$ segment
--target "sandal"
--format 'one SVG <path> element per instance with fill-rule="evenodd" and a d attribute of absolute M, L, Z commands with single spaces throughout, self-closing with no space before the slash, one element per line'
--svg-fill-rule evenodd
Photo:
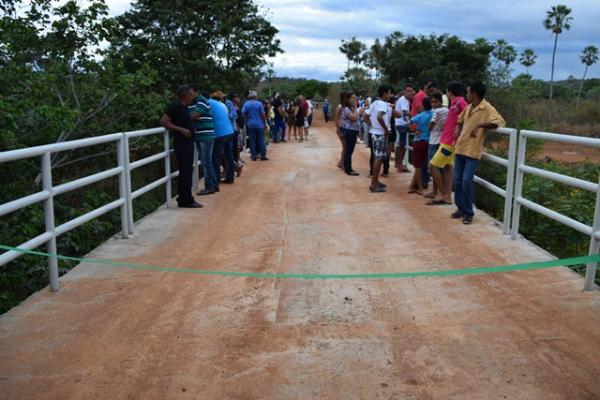
<path fill-rule="evenodd" d="M 449 203 L 443 200 L 431 200 L 427 202 L 426 205 L 445 205 L 449 204 Z"/>

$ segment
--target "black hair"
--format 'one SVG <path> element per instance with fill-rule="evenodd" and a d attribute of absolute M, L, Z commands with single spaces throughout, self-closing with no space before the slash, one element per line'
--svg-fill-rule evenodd
<path fill-rule="evenodd" d="M 447 90 L 455 96 L 462 96 L 463 94 L 463 89 L 462 85 L 459 82 L 455 81 L 451 81 L 447 86 Z"/>
<path fill-rule="evenodd" d="M 388 102 L 393 104 L 394 103 L 398 100 L 398 97 L 394 96 L 391 96 L 388 101 Z"/>
<path fill-rule="evenodd" d="M 414 90 L 415 89 L 415 85 L 410 83 L 408 83 L 404 86 L 404 90 L 405 90 L 410 87 L 411 88 Z"/>
<path fill-rule="evenodd" d="M 378 95 L 381 99 L 385 93 L 393 91 L 393 88 L 389 85 L 381 85 L 378 89 Z"/>
<path fill-rule="evenodd" d="M 441 91 L 436 89 L 430 94 L 430 98 L 438 100 L 441 103 L 443 103 L 443 95 Z"/>
<path fill-rule="evenodd" d="M 192 90 L 196 92 L 200 92 L 199 86 L 195 84 L 190 84 L 189 86 Z"/>
<path fill-rule="evenodd" d="M 429 97 L 424 97 L 423 100 L 422 104 L 424 112 L 425 111 L 430 111 L 432 108 L 431 101 Z"/>
<path fill-rule="evenodd" d="M 188 85 L 182 85 L 178 87 L 176 91 L 176 96 L 180 99 L 181 99 L 190 93 L 193 89 Z"/>
<path fill-rule="evenodd" d="M 339 103 L 340 105 L 344 106 L 345 101 L 346 97 L 349 92 L 345 90 L 343 90 L 340 92 Z"/>
<path fill-rule="evenodd" d="M 350 101 L 351 97 L 355 94 L 351 91 L 347 92 L 345 92 L 344 98 L 342 103 L 342 107 L 346 107 L 350 108 L 351 106 Z"/>
<path fill-rule="evenodd" d="M 484 99 L 486 92 L 486 88 L 484 84 L 480 81 L 473 81 L 468 84 L 468 87 L 470 91 L 475 93 L 480 99 Z"/>
<path fill-rule="evenodd" d="M 237 97 L 239 97 L 237 93 L 230 93 L 227 97 L 231 100 Z"/>
<path fill-rule="evenodd" d="M 433 80 L 428 83 L 428 88 L 439 88 L 439 85 L 437 81 Z"/>

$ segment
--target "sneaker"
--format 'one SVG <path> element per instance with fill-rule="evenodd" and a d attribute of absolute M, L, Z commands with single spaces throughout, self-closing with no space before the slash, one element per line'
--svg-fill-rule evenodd
<path fill-rule="evenodd" d="M 463 219 L 463 224 L 468 225 L 472 224 L 473 220 L 473 216 L 465 216 Z"/>
<path fill-rule="evenodd" d="M 451 218 L 454 219 L 459 219 L 464 217 L 465 216 L 463 212 L 459 210 L 458 210 L 451 214 Z"/>

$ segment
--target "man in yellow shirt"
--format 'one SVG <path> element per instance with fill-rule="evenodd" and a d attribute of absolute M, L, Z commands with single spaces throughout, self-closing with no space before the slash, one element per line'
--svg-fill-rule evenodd
<path fill-rule="evenodd" d="M 455 152 L 456 156 L 454 171 L 454 179 L 455 201 L 458 209 L 450 216 L 455 219 L 462 219 L 465 225 L 472 224 L 474 213 L 473 209 L 474 195 L 473 179 L 482 154 L 486 131 L 505 126 L 505 121 L 492 105 L 485 100 L 486 87 L 482 82 L 474 81 L 467 86 L 467 99 L 470 104 L 463 111 L 459 117 L 455 133 L 457 137 Z"/>

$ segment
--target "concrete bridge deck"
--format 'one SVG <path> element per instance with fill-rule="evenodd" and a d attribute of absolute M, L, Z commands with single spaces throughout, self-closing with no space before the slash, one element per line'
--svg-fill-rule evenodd
<path fill-rule="evenodd" d="M 600 395 L 600 292 L 582 293 L 582 279 L 566 268 L 460 277 L 383 280 L 310 281 L 213 277 L 79 265 L 62 279 L 62 291 L 56 295 L 43 290 L 0 318 L 0 399 L 514 399 L 598 399 Z M 334 166 L 340 150 L 331 128 L 316 128 L 307 143 L 270 144 L 270 162 L 250 162 L 234 186 L 223 186 L 221 193 L 204 199 L 203 210 L 161 209 L 138 224 L 135 239 L 107 241 L 89 256 L 166 266 L 239 271 L 328 273 L 413 271 L 493 265 L 548 259 L 548 255 L 525 241 L 510 242 L 491 218 L 479 213 L 470 228 L 448 218 L 451 206 L 426 207 L 422 197 L 406 194 L 409 175 L 391 174 L 387 194 L 370 194 L 367 189 L 367 151 L 359 145 L 354 163 L 361 177 L 346 177 Z"/>

